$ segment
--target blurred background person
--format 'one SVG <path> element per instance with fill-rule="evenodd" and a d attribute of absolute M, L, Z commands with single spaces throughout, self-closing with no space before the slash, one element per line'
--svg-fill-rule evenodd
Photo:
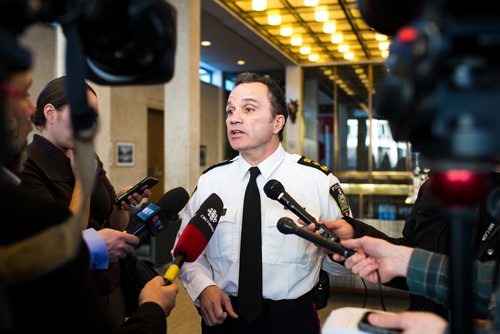
<path fill-rule="evenodd" d="M 62 203 L 74 213 L 79 200 L 80 180 L 76 168 L 73 151 L 74 141 L 70 110 L 66 93 L 66 77 L 62 76 L 47 83 L 39 95 L 32 121 L 40 133 L 33 136 L 33 140 L 27 147 L 28 156 L 21 174 L 22 188 L 36 192 L 39 196 Z M 82 226 L 84 239 L 90 251 L 90 266 L 102 303 L 117 324 L 123 323 L 126 315 L 124 296 L 127 291 L 122 290 L 120 284 L 120 270 L 119 259 L 124 258 L 127 253 L 132 253 L 139 242 L 138 237 L 123 232 L 129 221 L 129 211 L 133 208 L 124 202 L 120 208 L 112 204 L 116 197 L 115 191 L 107 177 L 101 161 L 95 154 L 96 176 L 90 199 L 89 221 Z M 86 84 L 89 105 L 98 113 L 98 106 L 96 92 Z M 143 198 L 151 194 L 147 189 L 142 195 L 135 193 L 129 198 L 134 206 L 140 203 Z M 119 195 L 129 188 L 120 190 Z"/>

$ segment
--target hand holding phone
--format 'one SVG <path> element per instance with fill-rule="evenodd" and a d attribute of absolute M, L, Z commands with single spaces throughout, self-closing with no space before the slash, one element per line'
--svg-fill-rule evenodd
<path fill-rule="evenodd" d="M 373 313 L 374 312 L 366 311 L 361 318 L 358 323 L 358 328 L 363 331 L 370 333 L 379 334 L 395 334 L 402 333 L 402 331 L 395 329 L 389 329 L 378 327 L 369 323 L 368 318 L 369 314 Z"/>
<path fill-rule="evenodd" d="M 129 205 L 131 204 L 129 200 L 128 201 L 128 196 L 132 195 L 134 193 L 142 194 L 146 189 L 150 189 L 151 188 L 159 182 L 159 180 L 153 177 L 148 176 L 132 187 L 124 193 L 116 198 L 114 202 L 115 206 L 121 207 L 121 204 L 123 201 Z"/>

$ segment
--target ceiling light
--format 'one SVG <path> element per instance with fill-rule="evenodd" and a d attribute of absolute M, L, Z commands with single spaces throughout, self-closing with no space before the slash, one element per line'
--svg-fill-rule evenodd
<path fill-rule="evenodd" d="M 388 37 L 386 35 L 378 33 L 375 33 L 375 39 L 378 41 L 383 41 L 387 40 Z"/>
<path fill-rule="evenodd" d="M 318 5 L 319 1 L 320 0 L 304 0 L 304 6 L 313 7 Z"/>
<path fill-rule="evenodd" d="M 212 42 L 211 44 L 211 41 L 205 40 L 203 42 L 202 40 L 200 44 L 203 46 L 211 46 Z"/>
<path fill-rule="evenodd" d="M 386 41 L 387 42 L 379 42 L 378 46 L 379 50 L 388 50 L 389 48 L 390 42 Z"/>
<path fill-rule="evenodd" d="M 239 65 L 245 65 L 246 63 L 246 61 L 244 60 L 237 60 L 236 64 L 237 63 Z"/>
<path fill-rule="evenodd" d="M 319 60 L 319 55 L 317 54 L 310 54 L 308 57 L 309 60 L 314 62 Z"/>
<path fill-rule="evenodd" d="M 349 51 L 349 45 L 347 44 L 339 44 L 338 47 L 338 51 L 342 53 L 346 53 L 345 52 Z"/>
<path fill-rule="evenodd" d="M 387 58 L 389 55 L 389 50 L 383 50 L 381 51 L 381 55 L 383 58 Z"/>
<path fill-rule="evenodd" d="M 336 30 L 336 24 L 335 20 L 331 20 L 326 22 L 323 24 L 323 31 L 324 33 L 328 33 L 330 34 L 335 32 Z"/>
<path fill-rule="evenodd" d="M 318 22 L 324 22 L 328 21 L 329 17 L 329 15 L 328 8 L 325 6 L 319 6 L 315 8 L 315 20 Z"/>
<path fill-rule="evenodd" d="M 293 28 L 289 25 L 284 25 L 280 27 L 280 35 L 284 37 L 288 37 L 292 35 L 293 33 Z"/>
<path fill-rule="evenodd" d="M 268 23 L 268 24 L 273 26 L 280 25 L 282 21 L 281 20 L 281 16 L 279 10 L 271 10 L 273 11 L 268 11 L 268 17 L 267 15 Z"/>
<path fill-rule="evenodd" d="M 307 55 L 311 53 L 311 47 L 307 46 L 303 46 L 301 47 L 300 48 L 300 54 Z"/>
<path fill-rule="evenodd" d="M 343 34 L 340 32 L 332 34 L 331 38 L 331 42 L 337 44 L 339 44 L 343 42 Z"/>
<path fill-rule="evenodd" d="M 349 60 L 351 60 L 355 58 L 355 56 L 354 52 L 348 52 L 344 53 L 344 59 Z"/>
<path fill-rule="evenodd" d="M 290 40 L 290 44 L 293 46 L 301 46 L 303 41 L 301 35 L 293 35 Z"/>
<path fill-rule="evenodd" d="M 252 10 L 257 11 L 262 11 L 266 10 L 267 6 L 267 0 L 252 0 Z"/>

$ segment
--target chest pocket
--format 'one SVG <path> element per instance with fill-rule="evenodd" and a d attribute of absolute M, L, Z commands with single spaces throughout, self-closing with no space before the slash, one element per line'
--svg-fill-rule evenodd
<path fill-rule="evenodd" d="M 237 210 L 228 208 L 224 216 L 221 217 L 218 223 L 215 231 L 207 247 L 206 252 L 209 259 L 218 260 L 222 259 L 226 261 L 228 260 L 233 261 L 239 257 L 240 229 L 241 228 L 237 222 Z"/>
<path fill-rule="evenodd" d="M 266 215 L 262 233 L 263 255 L 263 263 L 267 263 L 271 264 L 276 263 L 285 263 L 306 264 L 313 260 L 317 251 L 316 247 L 306 240 L 294 234 L 285 235 L 278 230 L 277 225 L 278 220 L 283 217 L 288 217 L 295 221 L 298 219 L 292 212 L 282 209 L 279 210 L 270 210 Z"/>

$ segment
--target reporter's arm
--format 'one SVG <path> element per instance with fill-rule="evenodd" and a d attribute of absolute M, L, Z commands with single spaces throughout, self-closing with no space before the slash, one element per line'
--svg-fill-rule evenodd
<path fill-rule="evenodd" d="M 82 231 L 82 237 L 87 246 L 89 251 L 90 265 L 90 270 L 107 269 L 109 264 L 109 259 L 108 250 L 106 244 L 104 240 L 97 231 L 92 228 Z"/>
<path fill-rule="evenodd" d="M 450 280 L 448 268 L 448 260 L 447 256 L 423 250 L 417 248 L 413 253 L 408 266 L 407 278 L 407 282 L 410 292 L 421 295 L 445 306 L 449 306 L 449 286 Z M 472 266 L 473 274 L 472 280 L 473 284 L 473 308 L 474 316 L 479 317 L 486 317 L 489 313 L 488 307 L 490 303 L 491 296 L 494 291 L 493 279 L 495 275 L 495 265 L 494 261 L 490 261 L 482 263 L 475 260 Z"/>

